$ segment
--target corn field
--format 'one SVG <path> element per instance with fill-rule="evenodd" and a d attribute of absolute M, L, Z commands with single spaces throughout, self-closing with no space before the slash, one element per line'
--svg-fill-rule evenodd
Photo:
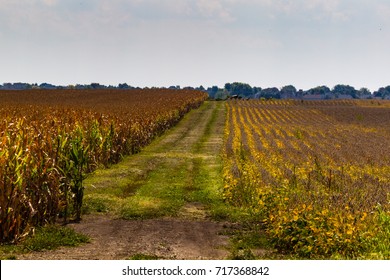
<path fill-rule="evenodd" d="M 368 247 L 375 251 L 370 253 L 372 258 L 390 258 L 390 152 L 390 103 L 382 101 L 327 101 L 259 100 L 253 101 L 233 100 L 227 103 L 227 122 L 225 128 L 224 163 L 225 199 L 234 205 L 251 209 L 252 213 L 262 215 L 265 228 L 276 248 L 283 252 L 296 254 L 301 257 L 350 258 L 359 258 Z"/>
<path fill-rule="evenodd" d="M 154 89 L 146 90 L 59 90 L 4 91 L 0 93 L 0 242 L 15 242 L 31 231 L 34 227 L 56 222 L 60 217 L 65 222 L 72 220 L 80 220 L 83 195 L 83 181 L 87 174 L 98 168 L 116 163 L 125 155 L 136 153 L 153 139 L 177 123 L 188 111 L 201 105 L 207 96 L 203 93 L 194 91 Z"/>

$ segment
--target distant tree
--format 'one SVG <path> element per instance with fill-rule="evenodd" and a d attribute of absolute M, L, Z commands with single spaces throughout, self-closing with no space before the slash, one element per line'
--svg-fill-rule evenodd
<path fill-rule="evenodd" d="M 209 87 L 207 90 L 207 94 L 208 93 L 210 98 L 215 98 L 215 97 L 219 90 L 218 86 L 211 86 L 213 87 Z"/>
<path fill-rule="evenodd" d="M 349 95 L 354 98 L 358 97 L 356 95 L 357 92 L 355 88 L 351 86 L 347 85 L 343 85 L 339 84 L 333 88 L 332 93 L 337 96 L 342 95 Z"/>
<path fill-rule="evenodd" d="M 217 93 L 216 93 L 214 98 L 217 99 L 222 100 L 227 99 L 227 92 L 225 90 L 221 89 L 219 89 Z"/>
<path fill-rule="evenodd" d="M 312 88 L 307 91 L 306 90 L 306 94 L 319 95 L 326 95 L 330 93 L 331 93 L 331 91 L 329 87 L 322 85 L 324 86 L 319 86 Z"/>
<path fill-rule="evenodd" d="M 384 93 L 382 96 L 383 98 L 390 97 L 390 86 L 386 86 L 384 89 L 386 90 L 382 93 Z"/>
<path fill-rule="evenodd" d="M 92 83 L 88 86 L 92 89 L 97 89 L 106 88 L 106 86 L 102 85 L 101 85 L 98 83 Z"/>
<path fill-rule="evenodd" d="M 291 98 L 296 96 L 297 91 L 295 87 L 291 85 L 287 85 L 289 86 L 285 86 L 281 88 L 280 93 L 281 97 Z"/>
<path fill-rule="evenodd" d="M 216 93 L 219 89 L 218 86 L 212 86 L 212 91 Z"/>
<path fill-rule="evenodd" d="M 261 87 L 253 87 L 252 89 L 254 94 L 260 93 L 262 89 Z"/>
<path fill-rule="evenodd" d="M 48 83 L 41 83 L 39 86 L 39 88 L 46 89 L 56 89 L 56 86 Z"/>
<path fill-rule="evenodd" d="M 371 96 L 371 93 L 369 89 L 365 88 L 362 88 L 357 91 L 356 92 L 356 96 L 359 98 L 366 96 Z"/>
<path fill-rule="evenodd" d="M 123 84 L 119 83 L 118 86 L 119 89 L 128 89 L 131 87 L 126 83 L 121 83 Z"/>
<path fill-rule="evenodd" d="M 390 96 L 390 86 L 386 86 L 388 87 L 382 87 L 377 90 L 379 91 L 376 91 L 373 93 L 374 97 L 379 97 L 384 99 L 386 96 Z"/>
<path fill-rule="evenodd" d="M 252 87 L 248 84 L 239 82 L 235 82 L 231 84 L 225 84 L 225 90 L 229 92 L 232 95 L 237 95 L 245 97 L 248 97 L 252 95 L 253 93 Z"/>
<path fill-rule="evenodd" d="M 219 90 L 218 86 L 214 86 L 212 87 L 211 88 L 211 92 L 215 95 L 218 91 Z"/>
<path fill-rule="evenodd" d="M 298 98 L 302 98 L 305 93 L 302 89 L 299 89 L 296 94 L 296 95 Z"/>
<path fill-rule="evenodd" d="M 89 86 L 84 85 L 80 84 L 76 84 L 75 88 L 78 89 L 85 89 L 89 87 Z"/>
<path fill-rule="evenodd" d="M 268 98 L 280 99 L 280 93 L 279 89 L 275 87 L 270 87 L 272 88 L 268 88 L 262 89 L 261 93 L 261 97 Z"/>
<path fill-rule="evenodd" d="M 230 83 L 226 83 L 224 89 L 228 92 L 230 93 L 232 90 L 232 84 Z"/>
<path fill-rule="evenodd" d="M 33 85 L 26 83 L 18 82 L 16 83 L 10 84 L 9 83 L 10 87 L 9 89 L 20 90 L 32 89 Z"/>
<path fill-rule="evenodd" d="M 12 83 L 3 83 L 3 89 L 11 89 L 12 87 Z"/>

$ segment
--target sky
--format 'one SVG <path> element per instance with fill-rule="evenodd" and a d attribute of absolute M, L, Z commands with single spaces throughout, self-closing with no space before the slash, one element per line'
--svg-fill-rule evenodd
<path fill-rule="evenodd" d="M 331 88 L 337 84 L 348 84 L 358 89 L 366 87 L 373 91 L 390 84 L 390 0 L 105 0 L 0 0 L 0 84 L 6 82 L 49 83 L 61 85 L 98 83 L 108 85 L 117 85 L 121 83 L 142 87 L 179 85 L 183 86 L 223 86 L 228 82 L 242 82 L 261 87 L 280 87 L 292 84 L 298 89 L 308 89 L 316 86 L 325 85 Z"/>

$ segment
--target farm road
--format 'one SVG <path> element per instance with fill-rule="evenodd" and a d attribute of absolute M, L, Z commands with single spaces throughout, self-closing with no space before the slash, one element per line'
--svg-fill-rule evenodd
<path fill-rule="evenodd" d="M 91 242 L 75 248 L 61 248 L 55 251 L 36 252 L 21 256 L 26 259 L 126 259 L 136 255 L 156 256 L 160 259 L 223 259 L 228 257 L 228 237 L 222 234 L 226 229 L 227 223 L 214 221 L 223 210 L 223 203 L 220 191 L 222 187 L 221 168 L 219 153 L 223 140 L 223 133 L 225 118 L 225 103 L 206 102 L 200 108 L 189 113 L 178 125 L 156 140 L 139 154 L 127 157 L 120 163 L 108 169 L 96 171 L 86 181 L 85 207 L 89 213 L 83 216 L 81 223 L 69 225 L 79 232 L 86 234 L 91 237 Z"/>

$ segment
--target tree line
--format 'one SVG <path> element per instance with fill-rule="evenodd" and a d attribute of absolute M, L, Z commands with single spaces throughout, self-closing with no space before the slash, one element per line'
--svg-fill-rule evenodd
<path fill-rule="evenodd" d="M 355 89 L 353 86 L 340 84 L 336 85 L 332 89 L 326 86 L 318 86 L 307 90 L 297 89 L 292 85 L 283 86 L 282 88 L 272 87 L 265 88 L 257 87 L 253 87 L 246 83 L 236 82 L 232 83 L 226 83 L 223 89 L 216 86 L 210 87 L 206 90 L 211 98 L 216 99 L 225 99 L 231 97 L 245 98 L 288 99 L 338 99 L 336 98 L 345 99 L 351 98 L 356 99 L 390 99 L 390 86 L 380 88 L 376 91 L 372 92 L 366 88 Z"/>
<path fill-rule="evenodd" d="M 65 86 L 59 85 L 55 85 L 48 83 L 40 83 L 42 84 L 34 83 L 30 84 L 30 83 L 17 82 L 15 83 L 4 83 L 0 86 L 0 90 L 19 90 L 42 89 L 106 89 L 106 88 L 110 89 L 114 88 L 123 89 L 140 89 L 139 87 L 135 87 L 131 86 L 126 83 L 120 83 L 116 86 L 110 85 L 109 86 L 103 85 L 99 83 L 83 84 L 69 85 Z"/>
<path fill-rule="evenodd" d="M 182 88 L 178 85 L 166 87 L 137 87 L 129 85 L 126 83 L 120 83 L 117 85 L 106 85 L 98 83 L 85 84 L 65 85 L 67 86 L 59 85 L 55 85 L 48 83 L 42 83 L 40 84 L 36 83 L 32 83 L 16 82 L 14 83 L 6 83 L 0 84 L 0 90 L 20 90 L 43 89 L 138 89 L 136 90 L 143 89 L 178 89 L 176 90 L 185 89 L 190 89 L 202 91 L 206 92 L 206 90 L 203 86 L 195 87 L 197 88 L 191 87 L 186 87 Z"/>
<path fill-rule="evenodd" d="M 227 83 L 222 89 L 217 86 L 208 87 L 207 89 L 202 86 L 196 87 L 185 87 L 182 89 L 190 89 L 203 91 L 207 92 L 211 99 L 225 99 L 233 97 L 242 98 L 254 98 L 277 99 L 349 99 L 390 99 L 390 86 L 381 87 L 376 91 L 372 92 L 366 88 L 355 89 L 353 86 L 340 84 L 336 85 L 332 89 L 324 85 L 315 87 L 307 90 L 297 89 L 292 85 L 283 86 L 282 88 L 272 87 L 263 88 L 259 87 L 253 87 L 247 83 L 237 82 Z M 134 87 L 125 83 L 120 83 L 115 86 L 110 85 L 108 86 L 97 83 L 69 85 L 65 86 L 59 86 L 47 83 L 33 84 L 17 82 L 18 83 L 4 83 L 0 86 L 0 90 L 18 90 L 41 89 L 102 89 L 107 88 L 111 89 L 115 88 L 120 89 L 140 89 L 140 87 Z M 169 86 L 168 89 L 181 89 L 180 85 Z"/>

